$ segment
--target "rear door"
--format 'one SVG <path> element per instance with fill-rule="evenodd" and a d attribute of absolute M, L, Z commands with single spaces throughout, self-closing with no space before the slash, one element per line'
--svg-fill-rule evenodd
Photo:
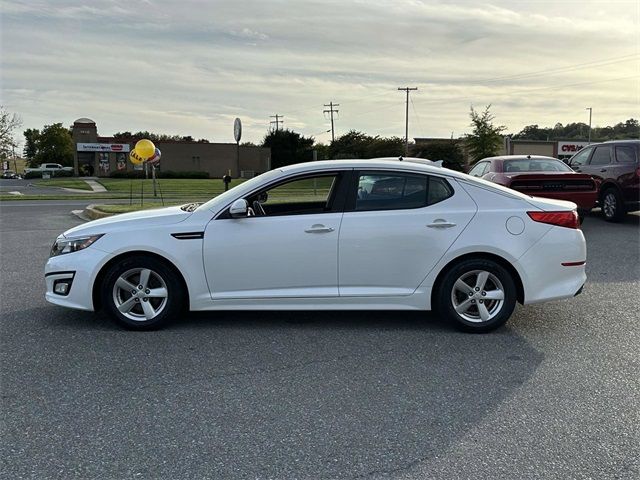
<path fill-rule="evenodd" d="M 402 296 L 411 295 L 464 229 L 476 212 L 477 207 L 471 198 L 453 181 L 448 180 L 444 177 L 402 172 L 374 170 L 354 172 L 351 194 L 342 221 L 339 239 L 339 296 Z"/>

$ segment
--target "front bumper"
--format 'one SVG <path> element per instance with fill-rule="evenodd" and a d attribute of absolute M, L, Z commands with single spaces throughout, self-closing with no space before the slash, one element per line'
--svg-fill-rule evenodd
<path fill-rule="evenodd" d="M 94 247 L 90 246 L 84 250 L 76 252 L 49 258 L 45 267 L 45 279 L 46 289 L 45 298 L 49 303 L 70 308 L 92 311 L 94 310 L 92 290 L 96 277 L 102 266 L 113 256 Z M 70 282 L 70 287 L 65 295 L 54 292 L 54 287 L 57 281 L 66 281 Z"/>

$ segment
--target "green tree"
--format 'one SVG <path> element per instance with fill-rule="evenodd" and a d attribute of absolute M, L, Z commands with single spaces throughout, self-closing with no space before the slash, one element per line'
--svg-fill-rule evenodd
<path fill-rule="evenodd" d="M 312 160 L 312 153 L 314 141 L 313 137 L 305 137 L 298 133 L 288 129 L 282 130 L 272 130 L 265 136 L 261 146 L 271 148 L 271 168 L 277 168 L 288 165 L 310 161 Z"/>
<path fill-rule="evenodd" d="M 365 158 L 388 157 L 399 156 L 403 154 L 404 148 L 404 143 L 402 139 L 398 137 L 389 137 L 371 136 L 355 130 L 351 130 L 337 139 L 328 146 L 328 153 L 331 158 L 337 159 L 344 158 Z"/>
<path fill-rule="evenodd" d="M 497 155 L 503 141 L 502 132 L 507 128 L 504 126 L 497 126 L 493 124 L 495 117 L 490 111 L 490 104 L 481 112 L 477 112 L 472 106 L 470 110 L 471 125 L 473 129 L 472 133 L 465 136 L 467 147 L 471 156 L 472 164 L 484 158 Z"/>
<path fill-rule="evenodd" d="M 6 159 L 11 155 L 13 150 L 18 145 L 14 137 L 14 131 L 22 125 L 22 120 L 17 114 L 8 112 L 5 107 L 0 105 L 0 158 Z"/>
<path fill-rule="evenodd" d="M 23 154 L 26 159 L 29 166 L 32 167 L 36 166 L 35 161 L 38 151 L 38 145 L 40 134 L 39 129 L 28 129 L 23 132 L 25 139 L 25 146 L 24 144 Z"/>
<path fill-rule="evenodd" d="M 458 140 L 443 140 L 443 141 L 422 146 L 421 146 L 419 151 L 416 151 L 415 156 L 428 159 L 434 161 L 442 160 L 444 167 L 455 170 L 462 171 L 464 163 L 464 155 Z"/>
<path fill-rule="evenodd" d="M 35 159 L 36 164 L 45 163 L 58 163 L 64 166 L 73 166 L 74 143 L 68 129 L 62 126 L 62 122 L 50 125 L 46 125 L 42 130 L 39 137 L 37 153 Z"/>

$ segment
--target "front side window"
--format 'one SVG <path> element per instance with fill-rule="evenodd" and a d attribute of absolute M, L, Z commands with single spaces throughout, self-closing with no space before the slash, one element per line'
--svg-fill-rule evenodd
<path fill-rule="evenodd" d="M 615 148 L 616 154 L 616 158 L 618 163 L 628 164 L 632 164 L 636 163 L 636 157 L 634 148 L 630 146 L 616 146 Z"/>
<path fill-rule="evenodd" d="M 355 211 L 411 209 L 424 207 L 438 202 L 450 197 L 453 193 L 452 189 L 444 179 L 417 174 L 391 173 L 368 173 L 362 172 L 358 178 Z"/>
<path fill-rule="evenodd" d="M 590 162 L 590 165 L 607 165 L 611 163 L 611 150 L 609 146 L 599 146 L 601 147 L 596 147 L 593 155 Z"/>
<path fill-rule="evenodd" d="M 573 156 L 570 160 L 570 164 L 572 167 L 577 166 L 581 166 L 585 164 L 586 164 L 590 154 L 591 154 L 592 150 L 591 148 L 585 148 Z"/>
<path fill-rule="evenodd" d="M 475 166 L 470 170 L 468 174 L 475 177 L 481 177 L 483 176 L 488 165 L 488 162 L 481 162 Z"/>
<path fill-rule="evenodd" d="M 291 215 L 325 213 L 332 211 L 332 202 L 340 176 L 340 173 L 333 173 L 295 179 L 262 191 L 248 198 L 249 205 L 256 216 L 268 216 Z"/>

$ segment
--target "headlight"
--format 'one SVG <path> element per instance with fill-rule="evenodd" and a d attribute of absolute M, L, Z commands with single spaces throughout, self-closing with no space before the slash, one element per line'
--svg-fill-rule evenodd
<path fill-rule="evenodd" d="M 98 235 L 68 238 L 62 236 L 58 237 L 52 246 L 50 255 L 51 257 L 74 252 L 85 249 L 91 245 L 104 235 L 99 233 Z"/>

